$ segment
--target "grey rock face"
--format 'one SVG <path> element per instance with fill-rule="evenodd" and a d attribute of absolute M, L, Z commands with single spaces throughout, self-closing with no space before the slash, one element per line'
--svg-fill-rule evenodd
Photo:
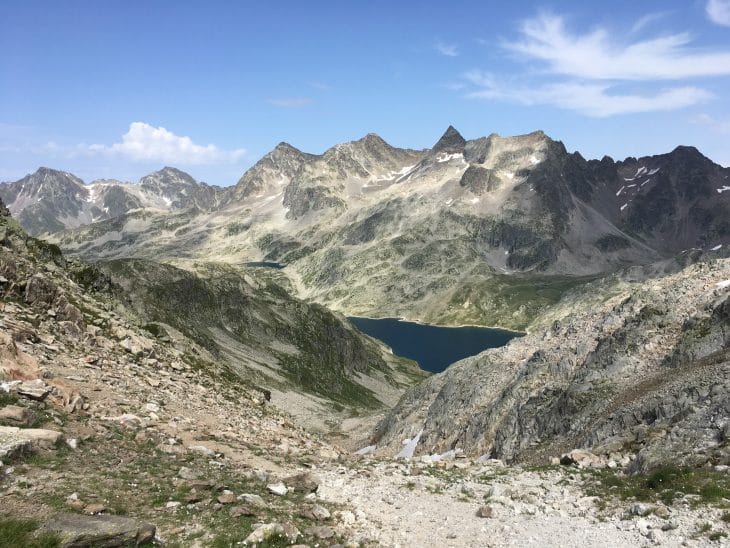
<path fill-rule="evenodd" d="M 432 148 L 432 152 L 460 153 L 464 151 L 467 142 L 463 137 L 453 126 L 449 126 L 445 132 Z"/>
<path fill-rule="evenodd" d="M 501 182 L 497 176 L 490 170 L 476 165 L 470 165 L 461 177 L 460 186 L 467 188 L 474 194 L 479 195 L 496 189 L 501 186 Z"/>

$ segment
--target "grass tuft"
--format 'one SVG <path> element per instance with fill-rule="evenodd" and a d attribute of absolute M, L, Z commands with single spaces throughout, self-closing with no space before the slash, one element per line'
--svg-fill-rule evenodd
<path fill-rule="evenodd" d="M 54 535 L 50 534 L 36 535 L 35 532 L 39 526 L 38 522 L 31 520 L 19 519 L 6 516 L 0 515 L 0 548 L 16 548 L 20 547 L 31 548 L 54 548 L 60 546 L 60 540 Z"/>

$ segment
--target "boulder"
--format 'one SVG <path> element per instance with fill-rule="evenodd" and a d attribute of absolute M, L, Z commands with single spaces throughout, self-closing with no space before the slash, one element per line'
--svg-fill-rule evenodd
<path fill-rule="evenodd" d="M 302 509 L 299 513 L 299 515 L 305 518 L 315 521 L 321 521 L 329 519 L 332 516 L 328 509 L 318 504 L 314 504 L 313 506 Z"/>
<path fill-rule="evenodd" d="M 265 508 L 266 504 L 264 500 L 261 496 L 254 494 L 249 494 L 245 493 L 247 494 L 242 494 L 237 497 L 238 500 L 247 504 L 247 505 L 259 508 Z"/>
<path fill-rule="evenodd" d="M 153 525 L 140 522 L 132 518 L 112 515 L 96 515 L 90 516 L 75 514 L 62 514 L 52 518 L 41 527 L 39 532 L 53 534 L 59 537 L 61 546 L 78 548 L 93 547 L 114 547 L 137 546 L 151 542 L 154 538 L 157 528 Z"/>
<path fill-rule="evenodd" d="M 21 445 L 29 445 L 31 449 L 47 449 L 55 447 L 63 438 L 63 433 L 54 430 L 30 428 L 21 428 L 9 426 L 0 426 L 0 440 L 5 440 L 10 443 L 14 440 Z M 1 446 L 3 441 L 0 441 Z"/>
<path fill-rule="evenodd" d="M 24 299 L 26 303 L 33 304 L 45 304 L 49 305 L 53 303 L 58 293 L 58 288 L 55 283 L 40 274 L 34 274 L 26 283 Z"/>
<path fill-rule="evenodd" d="M 224 493 L 220 495 L 217 497 L 217 501 L 221 504 L 231 504 L 237 501 L 235 494 L 228 492 L 230 493 Z"/>
<path fill-rule="evenodd" d="M 271 484 L 267 485 L 267 490 L 271 493 L 280 496 L 285 496 L 289 491 L 287 487 L 283 483 L 279 482 L 280 483 Z"/>
<path fill-rule="evenodd" d="M 291 542 L 295 542 L 300 535 L 299 530 L 291 524 L 271 523 L 262 524 L 258 527 L 245 539 L 244 544 L 259 544 L 268 540 L 280 538 L 285 538 Z"/>
<path fill-rule="evenodd" d="M 11 425 L 22 426 L 29 426 L 35 421 L 35 414 L 30 409 L 23 407 L 11 405 L 0 408 L 0 422 L 4 422 Z"/>
<path fill-rule="evenodd" d="M 93 515 L 100 514 L 104 513 L 107 509 L 105 505 L 97 503 L 87 504 L 83 509 L 83 513 L 89 515 Z"/>
<path fill-rule="evenodd" d="M 581 449 L 575 449 L 567 453 L 562 455 L 560 459 L 560 464 L 565 465 L 573 465 L 582 468 L 602 468 L 607 466 L 607 461 L 587 450 Z"/>
<path fill-rule="evenodd" d="M 309 528 L 305 530 L 305 534 L 321 540 L 331 539 L 335 537 L 336 533 L 331 527 L 323 526 L 315 526 Z"/>
<path fill-rule="evenodd" d="M 248 517 L 257 516 L 256 512 L 252 509 L 246 506 L 233 506 L 229 512 L 230 516 L 234 518 L 244 516 Z"/>
<path fill-rule="evenodd" d="M 15 391 L 20 395 L 29 399 L 40 401 L 44 400 L 52 390 L 42 379 L 35 379 L 33 380 L 25 381 L 19 384 L 15 387 Z"/>
<path fill-rule="evenodd" d="M 284 483 L 289 491 L 305 495 L 316 492 L 320 482 L 318 478 L 309 472 L 306 472 L 285 478 Z"/>
<path fill-rule="evenodd" d="M 494 507 L 490 505 L 486 505 L 481 507 L 477 510 L 476 516 L 483 518 L 495 518 L 496 514 Z"/>

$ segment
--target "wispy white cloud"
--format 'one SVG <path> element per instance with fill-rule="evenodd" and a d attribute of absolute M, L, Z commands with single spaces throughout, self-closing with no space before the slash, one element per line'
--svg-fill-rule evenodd
<path fill-rule="evenodd" d="M 637 33 L 649 26 L 653 23 L 660 20 L 666 16 L 671 12 L 668 11 L 661 11 L 647 14 L 640 17 L 635 21 L 631 28 L 631 33 Z"/>
<path fill-rule="evenodd" d="M 723 26 L 730 26 L 730 0 L 708 0 L 706 6 L 706 13 L 709 19 L 715 24 Z"/>
<path fill-rule="evenodd" d="M 433 48 L 440 54 L 444 56 L 455 57 L 459 55 L 459 51 L 458 46 L 454 44 L 450 44 L 442 42 L 438 42 Z"/>
<path fill-rule="evenodd" d="M 553 83 L 536 86 L 512 86 L 500 84 L 490 75 L 472 71 L 467 77 L 478 89 L 469 93 L 468 98 L 493 99 L 531 106 L 536 105 L 549 105 L 578 112 L 591 117 L 607 117 L 622 114 L 673 110 L 693 105 L 708 99 L 710 95 L 704 90 L 693 87 L 680 87 L 661 90 L 653 93 L 612 93 L 610 85 L 603 83 L 565 82 Z"/>
<path fill-rule="evenodd" d="M 693 123 L 708 127 L 717 132 L 723 134 L 730 134 L 730 119 L 720 120 L 705 113 L 697 116 L 692 119 Z"/>
<path fill-rule="evenodd" d="M 307 83 L 311 87 L 316 89 L 320 91 L 328 91 L 332 90 L 332 88 L 329 84 L 319 81 L 311 81 Z"/>
<path fill-rule="evenodd" d="M 156 127 L 143 122 L 132 122 L 120 142 L 109 145 L 102 144 L 82 145 L 76 146 L 76 150 L 94 154 L 120 155 L 133 161 L 148 162 L 161 162 L 188 165 L 210 164 L 226 162 L 235 162 L 241 159 L 246 153 L 245 149 L 223 150 L 212 144 L 202 145 L 194 143 L 190 137 L 177 135 L 163 127 Z"/>
<path fill-rule="evenodd" d="M 281 98 L 271 98 L 267 99 L 268 103 L 275 106 L 287 108 L 299 108 L 307 106 L 313 103 L 313 99 L 309 97 L 283 97 Z"/>
<path fill-rule="evenodd" d="M 584 33 L 571 33 L 566 29 L 563 16 L 544 13 L 521 23 L 519 40 L 503 43 L 505 48 L 528 59 L 545 62 L 548 72 L 587 79 L 649 80 L 683 79 L 693 77 L 730 75 L 730 50 L 699 51 L 690 47 L 692 40 L 688 33 L 671 34 L 643 40 L 622 42 L 606 29 L 599 27 Z"/>
<path fill-rule="evenodd" d="M 646 15 L 637 19 L 632 28 L 621 34 L 600 26 L 576 32 L 567 29 L 564 17 L 544 12 L 522 22 L 517 39 L 502 42 L 502 47 L 514 55 L 516 60 L 529 63 L 531 70 L 523 72 L 519 77 L 499 76 L 477 71 L 466 74 L 464 80 L 471 85 L 466 97 L 517 103 L 525 105 L 548 105 L 594 117 L 605 117 L 624 114 L 676 110 L 701 103 L 714 97 L 708 90 L 692 84 L 691 79 L 730 75 L 730 48 L 696 49 L 688 33 L 677 33 L 637 39 L 635 34 L 667 13 L 663 12 Z M 684 82 L 666 86 L 672 80 Z"/>
<path fill-rule="evenodd" d="M 466 83 L 462 81 L 463 82 L 448 82 L 440 85 L 444 88 L 451 91 L 460 91 L 464 90 L 468 87 Z"/>

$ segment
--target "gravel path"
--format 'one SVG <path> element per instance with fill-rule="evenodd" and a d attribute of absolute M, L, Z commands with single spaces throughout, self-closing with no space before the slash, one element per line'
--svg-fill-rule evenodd
<path fill-rule="evenodd" d="M 711 543 L 706 535 L 693 538 L 700 524 L 710 521 L 722 529 L 719 518 L 688 509 L 670 510 L 670 515 L 662 518 L 655 515 L 626 515 L 630 503 L 620 503 L 612 509 L 599 511 L 595 497 L 586 497 L 577 481 L 559 470 L 533 472 L 504 468 L 499 475 L 484 476 L 485 466 L 447 472 L 442 468 L 424 468 L 394 463 L 376 463 L 358 470 L 349 468 L 321 472 L 321 484 L 318 494 L 323 500 L 344 504 L 353 509 L 352 514 L 344 513 L 343 517 L 353 530 L 355 538 L 390 547 L 480 547 L 515 546 L 566 547 L 677 546 L 728 545 L 724 538 Z M 478 517 L 477 511 L 486 506 L 493 517 Z"/>

